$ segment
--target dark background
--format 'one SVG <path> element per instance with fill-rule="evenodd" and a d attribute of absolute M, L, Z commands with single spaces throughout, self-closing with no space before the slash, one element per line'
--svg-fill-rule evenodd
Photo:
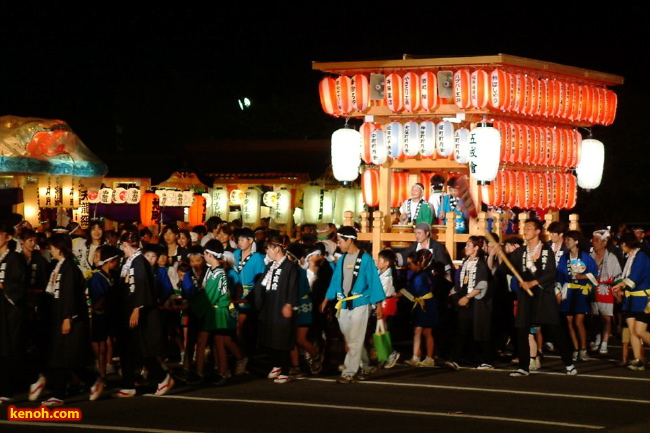
<path fill-rule="evenodd" d="M 577 209 L 583 221 L 614 223 L 646 221 L 648 186 L 643 173 L 648 155 L 648 135 L 641 115 L 648 106 L 646 13 L 623 2 L 600 5 L 590 2 L 524 2 L 501 6 L 496 2 L 388 2 L 302 2 L 277 4 L 173 2 L 168 5 L 134 1 L 130 3 L 89 1 L 60 5 L 53 2 L 22 1 L 19 5 L 3 6 L 0 17 L 0 115 L 65 119 L 88 147 L 107 163 L 116 157 L 128 157 L 134 173 L 157 165 L 166 174 L 183 160 L 182 150 L 185 143 L 218 140 L 281 140 L 326 139 L 343 123 L 321 111 L 317 87 L 323 73 L 311 70 L 311 62 L 398 59 L 404 54 L 429 57 L 509 54 L 625 76 L 625 84 L 613 88 L 619 98 L 619 111 L 612 127 L 594 127 L 594 135 L 606 144 L 606 162 L 603 184 L 591 193 L 580 192 Z M 242 111 L 236 101 L 244 96 L 253 101 L 250 109 Z M 251 158 L 251 165 L 265 163 Z M 221 170 L 217 160 L 214 171 Z"/>

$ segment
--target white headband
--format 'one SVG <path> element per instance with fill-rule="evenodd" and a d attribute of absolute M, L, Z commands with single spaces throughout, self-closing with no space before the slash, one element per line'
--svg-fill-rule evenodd
<path fill-rule="evenodd" d="M 220 259 L 221 259 L 223 255 L 222 253 L 218 253 L 208 249 L 203 250 L 213 255 L 215 258 Z"/>
<path fill-rule="evenodd" d="M 320 250 L 316 250 L 306 255 L 305 260 L 308 260 L 309 258 L 309 257 L 318 255 L 319 256 L 321 255 L 321 251 Z"/>
<path fill-rule="evenodd" d="M 357 236 L 355 235 L 346 235 L 339 233 L 337 233 L 337 236 L 349 239 L 357 239 Z"/>
<path fill-rule="evenodd" d="M 610 231 L 606 229 L 601 229 L 603 230 L 598 230 L 593 232 L 593 235 L 601 237 L 603 240 L 607 240 L 610 236 L 611 235 Z"/>
<path fill-rule="evenodd" d="M 107 263 L 119 257 L 120 256 L 116 255 L 99 262 L 99 266 L 102 266 Z"/>

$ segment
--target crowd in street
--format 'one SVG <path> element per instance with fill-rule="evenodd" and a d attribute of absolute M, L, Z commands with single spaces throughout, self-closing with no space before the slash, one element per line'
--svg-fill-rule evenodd
<path fill-rule="evenodd" d="M 443 245 L 433 239 L 431 225 L 413 220 L 416 241 L 406 249 L 385 248 L 375 261 L 370 244 L 359 241 L 356 227 L 305 224 L 291 237 L 264 224 L 254 229 L 211 217 L 204 225 L 186 228 L 165 224 L 158 233 L 125 222 L 117 231 L 105 230 L 102 220 L 93 220 L 85 230 L 74 222 L 62 227 L 46 224 L 35 229 L 23 220 L 1 222 L 0 228 L 0 405 L 27 391 L 28 401 L 41 401 L 46 406 L 62 406 L 66 397 L 84 388 L 92 401 L 103 395 L 109 375 L 120 375 L 120 386 L 111 394 L 116 398 L 131 398 L 140 384 L 155 384 L 154 395 L 165 395 L 178 384 L 224 386 L 248 371 L 249 360 L 263 358 L 271 368 L 265 376 L 278 385 L 321 374 L 325 367 L 338 365 L 338 383 L 347 384 L 370 377 L 378 368 L 392 368 L 402 361 L 405 366 L 492 369 L 496 361 L 507 359 L 514 364 L 510 377 L 524 377 L 541 368 L 544 351 L 552 350 L 560 355 L 567 375 L 577 375 L 580 362 L 609 353 L 612 336 L 623 342 L 621 365 L 637 372 L 646 368 L 644 349 L 649 343 L 650 254 L 641 229 L 612 232 L 607 227 L 585 234 L 557 221 L 545 229 L 551 239 L 543 240 L 544 226 L 536 218 L 525 221 L 522 237 L 469 236 L 461 265 L 454 265 Z M 375 329 L 396 330 L 400 323 L 408 324 L 413 350 L 378 354 L 372 338 Z M 333 345 L 341 341 L 342 362 L 335 361 Z"/>

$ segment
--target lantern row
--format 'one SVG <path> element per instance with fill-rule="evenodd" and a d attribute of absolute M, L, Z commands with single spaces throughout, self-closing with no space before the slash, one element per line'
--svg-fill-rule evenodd
<path fill-rule="evenodd" d="M 505 113 L 571 122 L 611 125 L 616 117 L 617 97 L 614 92 L 604 87 L 565 81 L 553 78 L 539 78 L 526 74 L 508 72 L 499 68 L 492 70 L 475 69 L 459 69 L 453 72 L 453 82 L 443 84 L 452 87 L 453 93 L 452 98 L 440 98 L 438 91 L 438 77 L 434 71 L 397 73 L 386 74 L 384 81 L 384 96 L 380 103 L 394 113 L 432 112 L 444 103 L 454 103 L 460 110 L 475 109 L 496 110 Z M 358 74 L 353 76 L 325 77 L 320 81 L 319 90 L 322 108 L 328 115 L 341 116 L 357 112 L 365 113 L 371 106 L 369 78 L 366 74 Z"/>
<path fill-rule="evenodd" d="M 369 167 L 363 171 L 361 181 L 363 202 L 370 207 L 375 207 L 379 205 L 379 168 Z M 402 203 L 410 197 L 409 171 L 395 171 L 391 170 L 391 201 L 390 208 L 400 207 Z M 426 181 L 423 185 L 429 185 L 430 181 Z"/>
<path fill-rule="evenodd" d="M 570 173 L 552 172 L 540 172 L 505 170 L 499 170 L 494 181 L 487 185 L 481 186 L 481 201 L 489 206 L 526 209 L 570 209 L 575 207 L 577 198 L 577 177 Z"/>

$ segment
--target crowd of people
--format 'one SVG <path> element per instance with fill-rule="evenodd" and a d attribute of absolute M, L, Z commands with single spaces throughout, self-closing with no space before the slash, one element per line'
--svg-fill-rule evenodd
<path fill-rule="evenodd" d="M 432 226 L 416 219 L 426 213 L 408 205 L 404 212 L 414 225 L 416 242 L 401 251 L 386 247 L 375 262 L 369 244 L 359 241 L 355 227 L 304 224 L 293 237 L 263 225 L 254 229 L 212 217 L 203 225 L 185 229 L 169 223 L 158 234 L 134 224 L 122 224 L 117 231 L 106 230 L 101 220 L 93 220 L 85 230 L 75 223 L 35 230 L 22 220 L 0 222 L 0 380 L 0 404 L 12 401 L 15 395 L 27 390 L 29 401 L 37 401 L 44 392 L 50 393 L 43 406 L 61 406 L 66 396 L 87 387 L 92 401 L 103 395 L 108 375 L 120 375 L 120 384 L 113 397 L 136 397 L 136 386 L 155 383 L 155 395 L 166 395 L 177 383 L 225 385 L 235 376 L 246 374 L 250 359 L 266 359 L 269 379 L 280 385 L 339 366 L 338 383 L 347 384 L 366 379 L 379 368 L 394 368 L 402 355 L 396 350 L 377 358 L 372 335 L 378 324 L 389 333 L 405 325 L 412 339 L 412 350 L 404 358 L 404 365 L 416 367 L 443 365 L 455 371 L 464 365 L 487 370 L 504 358 L 516 364 L 512 377 L 523 377 L 540 368 L 545 350 L 557 350 L 569 376 L 577 374 L 577 363 L 589 359 L 589 351 L 606 356 L 611 335 L 622 338 L 622 366 L 638 371 L 645 369 L 644 346 L 649 344 L 650 253 L 640 231 L 627 230 L 614 234 L 605 227 L 587 235 L 554 221 L 547 229 L 551 240 L 542 240 L 543 224 L 534 218 L 524 222 L 523 237 L 511 236 L 501 242 L 493 236 L 469 236 L 461 265 L 455 266 L 443 246 L 432 238 Z M 337 341 L 342 355 L 335 358 Z"/>

